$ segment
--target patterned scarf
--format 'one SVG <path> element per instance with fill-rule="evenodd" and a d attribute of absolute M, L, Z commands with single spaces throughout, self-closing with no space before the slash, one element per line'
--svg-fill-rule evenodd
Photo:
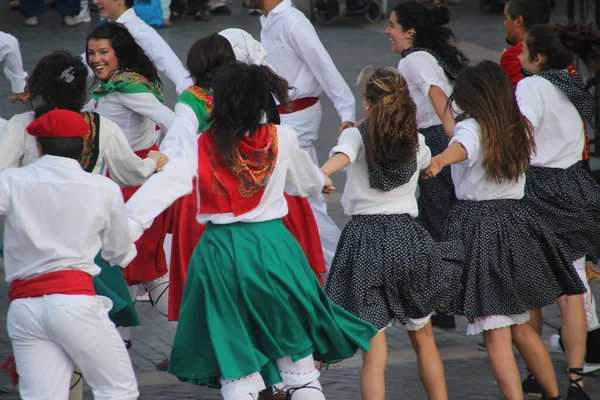
<path fill-rule="evenodd" d="M 594 98 L 590 92 L 585 88 L 585 84 L 581 76 L 571 73 L 566 70 L 550 69 L 534 74 L 545 79 L 565 93 L 565 94 L 574 105 L 581 116 L 590 126 L 597 133 L 595 117 L 597 105 Z M 529 71 L 522 70 L 523 76 L 527 77 L 534 76 Z"/>
<path fill-rule="evenodd" d="M 80 160 L 80 164 L 84 171 L 91 173 L 95 167 L 99 157 L 99 148 L 100 116 L 96 113 L 84 112 L 86 113 L 81 114 L 90 127 L 90 131 L 84 138 L 84 148 Z"/>
<path fill-rule="evenodd" d="M 189 86 L 180 96 L 177 102 L 184 104 L 191 108 L 193 112 L 194 112 L 199 124 L 198 130 L 198 134 L 202 133 L 210 129 L 211 124 L 210 117 L 212 112 L 213 106 L 212 92 L 204 88 L 197 86 Z"/>
<path fill-rule="evenodd" d="M 466 67 L 467 67 L 468 63 L 463 64 L 460 69 L 461 70 L 456 71 L 451 68 L 449 64 L 440 57 L 437 53 L 430 49 L 423 47 L 418 47 L 414 46 L 405 50 L 401 53 L 401 57 L 404 58 L 409 55 L 415 52 L 419 51 L 423 51 L 428 53 L 434 57 L 437 61 L 444 71 L 446 76 L 451 80 L 456 80 L 459 72 Z"/>
<path fill-rule="evenodd" d="M 92 93 L 92 98 L 96 100 L 116 91 L 117 92 L 129 94 L 142 93 L 151 93 L 162 103 L 164 99 L 163 93 L 158 85 L 150 81 L 145 77 L 135 72 L 123 70 L 125 71 L 117 71 L 107 82 L 100 82 L 98 86 Z"/>
<path fill-rule="evenodd" d="M 236 145 L 233 155 L 222 156 L 216 148 L 213 140 L 214 130 L 212 129 L 200 135 L 198 142 L 198 168 L 200 199 L 200 214 L 217 214 L 232 213 L 236 216 L 249 212 L 258 206 L 275 167 L 278 152 L 277 129 L 275 125 L 266 124 L 259 127 L 252 136 L 243 136 Z"/>
<path fill-rule="evenodd" d="M 416 171 L 417 167 L 417 159 L 416 154 L 411 161 L 404 163 L 389 162 L 379 163 L 373 166 L 369 165 L 368 170 L 370 188 L 387 192 L 407 183 L 408 183 Z M 369 130 L 370 119 L 367 119 L 365 122 L 357 127 L 362 137 L 365 149 L 367 152 L 367 141 Z"/>

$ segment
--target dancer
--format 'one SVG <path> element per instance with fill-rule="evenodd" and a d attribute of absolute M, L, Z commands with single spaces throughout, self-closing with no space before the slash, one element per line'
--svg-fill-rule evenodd
<path fill-rule="evenodd" d="M 600 70 L 600 34 L 590 25 L 572 24 L 565 25 L 539 25 L 530 29 L 523 43 L 523 51 L 520 57 L 523 68 L 533 76 L 523 79 L 517 86 L 516 94 L 521 110 L 533 127 L 537 148 L 527 175 L 526 194 L 524 199 L 526 203 L 571 252 L 573 264 L 583 283 L 586 279 L 585 259 L 596 260 L 600 259 L 600 233 L 597 228 L 600 223 L 600 187 L 583 168 L 581 162 L 584 143 L 584 120 L 596 131 L 595 120 L 596 105 L 593 96 L 586 90 L 582 78 L 565 70 L 577 54 L 592 74 Z M 583 296 L 566 296 L 557 301 L 561 312 L 561 337 L 564 345 L 570 376 L 569 399 L 590 399 L 583 390 L 581 377 L 585 355 L 587 328 Z M 541 310 L 535 310 L 531 312 L 541 325 Z"/>
<path fill-rule="evenodd" d="M 11 101 L 13 102 L 20 101 L 24 103 L 28 101 L 28 96 L 26 90 L 25 91 L 27 74 L 23 68 L 23 64 L 18 40 L 12 35 L 0 31 L 0 62 L 5 61 L 4 73 L 6 77 L 10 82 L 12 91 Z M 0 130 L 6 122 L 4 119 L 0 117 Z"/>
<path fill-rule="evenodd" d="M 379 68 L 368 77 L 363 96 L 363 105 L 367 119 L 358 127 L 345 129 L 331 152 L 332 156 L 321 168 L 326 177 L 347 167 L 348 178 L 342 199 L 345 213 L 353 217 L 343 230 L 326 287 L 326 292 L 335 303 L 377 327 L 380 331 L 371 341 L 371 350 L 363 356 L 363 369 L 361 379 L 361 391 L 363 399 L 385 399 L 385 383 L 384 374 L 387 357 L 385 329 L 396 319 L 405 324 L 417 356 L 420 377 L 429 399 L 448 399 L 442 362 L 434 340 L 430 318 L 436 306 L 448 299 L 455 268 L 442 262 L 442 253 L 446 259 L 453 252 L 441 251 L 417 220 L 418 210 L 416 198 L 416 189 L 419 173 L 429 165 L 432 156 L 423 136 L 417 133 L 416 108 L 405 81 L 395 68 Z"/>
<path fill-rule="evenodd" d="M 137 399 L 139 394 L 131 362 L 115 327 L 108 317 L 111 301 L 95 293 L 91 278 L 100 272 L 93 259 L 102 247 L 102 257 L 112 264 L 126 265 L 136 254 L 128 233 L 123 202 L 117 185 L 106 178 L 84 172 L 78 161 L 83 150 L 83 138 L 88 134 L 89 126 L 79 114 L 68 110 L 52 110 L 27 126 L 28 133 L 36 137 L 42 158 L 32 164 L 0 173 L 0 215 L 6 216 L 4 262 L 7 282 L 11 283 L 9 295 L 11 303 L 8 313 L 8 329 L 19 374 L 19 392 L 23 399 L 68 398 L 70 380 L 75 363 L 80 366 L 96 398 Z M 23 223 L 23 214 L 35 224 Z"/>
<path fill-rule="evenodd" d="M 87 107 L 93 109 L 99 114 L 112 120 L 123 130 L 132 149 L 138 156 L 143 158 L 149 155 L 151 151 L 158 151 L 156 124 L 166 132 L 174 119 L 174 112 L 162 104 L 161 82 L 155 66 L 123 25 L 112 22 L 106 22 L 93 30 L 87 38 L 87 62 L 94 70 L 99 84 L 92 94 L 93 99 Z M 143 283 L 150 296 L 152 303 L 160 313 L 166 316 L 168 309 L 168 273 L 163 243 L 167 230 L 167 218 L 166 214 L 155 220 L 154 224 L 136 244 L 139 253 L 136 258 L 124 271 L 125 278 L 130 286 Z M 137 187 L 122 188 L 125 200 L 132 196 Z M 124 340 L 129 340 L 125 332 Z"/>
<path fill-rule="evenodd" d="M 514 343 L 530 370 L 537 379 L 547 399 L 560 399 L 559 392 L 551 360 L 543 340 L 527 322 L 529 318 L 528 310 L 549 305 L 561 296 L 582 294 L 585 289 L 571 263 L 570 253 L 563 251 L 559 241 L 521 200 L 524 195 L 526 170 L 535 147 L 533 130 L 519 110 L 510 81 L 502 68 L 491 61 L 485 61 L 475 67 L 470 67 L 459 74 L 454 91 L 450 99 L 463 112 L 462 121 L 457 124 L 448 149 L 434 158 L 427 170 L 427 176 L 434 176 L 450 164 L 458 201 L 450 214 L 447 232 L 448 239 L 462 239 L 466 252 L 466 263 L 462 276 L 462 289 L 454 295 L 449 305 L 451 311 L 466 315 L 471 320 L 466 334 L 483 334 L 492 369 L 504 398 L 509 399 L 523 399 L 523 392 L 512 347 Z"/>
<path fill-rule="evenodd" d="M 446 149 L 449 140 L 453 135 L 455 122 L 453 113 L 446 106 L 448 98 L 452 93 L 456 76 L 468 63 L 466 56 L 453 45 L 454 33 L 445 25 L 449 23 L 449 10 L 443 6 L 429 9 L 424 5 L 414 1 L 399 3 L 392 11 L 386 31 L 392 43 L 391 50 L 403 56 L 397 68 L 407 82 L 409 91 L 417 106 L 417 122 L 419 130 L 424 136 L 433 156 L 437 155 Z M 456 199 L 449 167 L 445 168 L 438 177 L 419 181 L 419 217 L 434 239 L 441 239 L 444 234 L 448 215 Z M 444 329 L 452 330 L 456 328 L 455 318 L 442 305 L 431 318 L 434 326 Z"/>
<path fill-rule="evenodd" d="M 267 60 L 274 68 L 295 90 L 290 90 L 290 97 L 293 101 L 292 108 L 278 107 L 282 124 L 289 125 L 297 132 L 300 146 L 310 153 L 314 163 L 319 166 L 315 146 L 322 117 L 322 110 L 319 98 L 323 90 L 332 101 L 343 122 L 339 132 L 355 123 L 355 98 L 318 37 L 313 26 L 303 13 L 291 6 L 291 0 L 244 0 L 243 6 L 250 9 L 259 9 L 264 13 L 260 18 L 262 27 L 261 34 L 261 42 L 268 54 Z M 327 214 L 327 205 L 324 197 L 319 193 L 309 199 L 318 225 L 326 266 L 330 268 L 341 231 Z"/>
<path fill-rule="evenodd" d="M 134 0 L 94 0 L 94 3 L 98 8 L 101 18 L 106 18 L 111 21 L 123 24 L 138 44 L 147 54 L 160 72 L 164 73 L 175 86 L 177 94 L 180 95 L 185 89 L 193 84 L 188 73 L 179 59 L 170 47 L 165 41 L 156 31 L 137 16 L 133 8 L 134 4 Z M 86 54 L 82 54 L 82 59 L 87 61 Z M 89 69 L 90 75 L 96 73 L 91 69 Z"/>
<path fill-rule="evenodd" d="M 368 341 L 376 332 L 375 328 L 330 302 L 310 268 L 300 247 L 280 220 L 288 211 L 283 193 L 287 181 L 295 185 L 300 195 L 309 196 L 332 184 L 311 162 L 311 157 L 298 146 L 295 132 L 289 127 L 261 123 L 267 110 L 269 93 L 266 75 L 261 67 L 235 63 L 223 67 L 213 80 L 213 126 L 195 141 L 188 144 L 183 134 L 181 156 L 173 157 L 162 172 L 153 176 L 128 203 L 131 232 L 138 232 L 148 225 L 148 205 L 167 207 L 173 199 L 192 190 L 192 180 L 198 178 L 198 223 L 209 223 L 190 263 L 175 341 L 168 370 L 182 380 L 221 388 L 224 399 L 253 399 L 267 385 L 283 381 L 291 399 L 324 399 L 314 364 L 313 352 L 326 362 L 352 357 L 357 348 L 368 350 Z M 249 163 L 234 165 L 239 156 L 231 157 L 230 152 L 247 155 Z M 252 186 L 239 186 L 245 173 L 254 177 Z M 233 174 L 240 168 L 245 172 Z"/>

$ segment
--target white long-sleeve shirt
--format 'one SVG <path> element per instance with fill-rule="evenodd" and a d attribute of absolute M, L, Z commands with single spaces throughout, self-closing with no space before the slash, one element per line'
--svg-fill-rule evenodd
<path fill-rule="evenodd" d="M 14 36 L 0 31 L 0 62 L 5 61 L 4 73 L 11 84 L 11 89 L 13 93 L 22 93 L 25 91 L 27 74 L 23 68 L 23 63 L 18 41 Z"/>
<path fill-rule="evenodd" d="M 99 157 L 91 173 L 99 174 L 103 171 L 106 164 L 111 172 L 111 178 L 121 186 L 139 186 L 156 170 L 156 162 L 148 158 L 142 160 L 132 151 L 122 130 L 113 122 L 100 116 L 99 145 Z M 34 111 L 15 115 L 0 132 L 0 171 L 10 168 L 29 165 L 39 159 L 39 153 L 35 138 L 26 132 L 26 127 L 34 120 Z"/>
<path fill-rule="evenodd" d="M 113 92 L 96 100 L 91 100 L 86 106 L 86 110 L 92 110 L 116 123 L 123 131 L 131 147 L 134 151 L 138 151 L 148 149 L 158 141 L 159 133 L 156 129 L 157 124 L 165 133 L 169 130 L 174 118 L 174 112 L 163 104 L 151 93 L 127 93 Z"/>
<path fill-rule="evenodd" d="M 210 222 L 216 224 L 228 224 L 238 222 L 260 222 L 284 217 L 289 212 L 284 195 L 284 189 L 287 182 L 295 187 L 297 196 L 307 197 L 320 193 L 325 182 L 324 177 L 318 166 L 314 165 L 309 154 L 300 148 L 295 131 L 288 126 L 280 125 L 277 129 L 278 153 L 274 169 L 258 206 L 249 212 L 236 216 L 232 213 L 218 214 L 197 214 L 197 221 L 202 224 Z M 198 165 L 197 154 L 197 138 L 190 140 L 189 136 L 181 135 L 169 143 L 180 148 L 179 154 L 169 161 L 162 172 L 154 175 L 142 186 L 126 204 L 131 236 L 136 240 L 146 228 L 150 226 L 154 218 L 169 207 L 178 198 L 190 193 L 193 187 L 192 182 L 197 176 Z M 198 206 L 203 202 L 197 191 Z"/>
<path fill-rule="evenodd" d="M 309 97 L 317 97 L 324 91 L 332 101 L 342 121 L 355 122 L 355 99 L 350 89 L 333 62 L 316 33 L 315 29 L 303 13 L 291 6 L 290 0 L 285 0 L 278 4 L 266 17 L 260 16 L 262 26 L 261 35 L 261 43 L 267 51 L 267 61 L 274 67 L 278 74 L 287 80 L 290 86 L 298 89 L 289 91 L 292 100 Z"/>
<path fill-rule="evenodd" d="M 138 17 L 133 8 L 129 8 L 115 21 L 124 25 L 128 30 L 138 44 L 148 55 L 155 65 L 159 72 L 164 73 L 173 83 L 176 87 L 177 94 L 180 95 L 184 90 L 193 85 L 189 72 L 185 68 L 180 60 L 163 38 L 159 35 L 157 31 Z M 90 76 L 94 75 L 93 70 L 88 66 Z M 85 52 L 81 57 L 87 65 Z"/>
<path fill-rule="evenodd" d="M 46 273 L 65 269 L 80 270 L 96 276 L 101 270 L 93 261 L 100 250 L 103 258 L 113 265 L 125 266 L 136 256 L 136 249 L 128 233 L 127 223 L 121 191 L 115 183 L 103 176 L 85 173 L 76 160 L 48 155 L 25 167 L 9 169 L 0 173 L 0 215 L 5 216 L 4 246 L 4 264 L 7 283 L 17 279 L 31 278 Z"/>

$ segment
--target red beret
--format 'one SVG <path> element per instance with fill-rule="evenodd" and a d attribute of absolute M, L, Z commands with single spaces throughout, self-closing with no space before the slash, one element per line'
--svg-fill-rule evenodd
<path fill-rule="evenodd" d="M 37 118 L 28 125 L 26 129 L 29 134 L 36 137 L 51 138 L 74 138 L 83 137 L 87 135 L 90 129 L 89 125 L 79 113 L 67 110 L 59 109 L 55 109 Z"/>

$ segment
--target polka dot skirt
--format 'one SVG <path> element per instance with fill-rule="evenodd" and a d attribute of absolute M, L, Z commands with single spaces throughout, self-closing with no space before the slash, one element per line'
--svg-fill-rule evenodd
<path fill-rule="evenodd" d="M 464 245 L 466 259 L 461 279 L 463 288 L 455 294 L 448 307 L 451 311 L 471 317 L 482 317 L 525 313 L 528 309 L 541 307 L 551 304 L 561 295 L 571 295 L 584 293 L 585 289 L 572 264 L 569 253 L 549 230 L 545 228 L 533 213 L 519 200 L 491 200 L 487 201 L 458 201 L 451 212 L 448 224 L 447 237 L 451 239 L 461 239 Z"/>
<path fill-rule="evenodd" d="M 419 214 L 423 225 L 436 240 L 442 238 L 445 231 L 448 214 L 453 205 L 456 201 L 454 186 L 451 175 L 450 167 L 445 167 L 435 178 L 423 179 L 419 179 Z M 427 146 L 431 149 L 432 157 L 442 153 L 448 146 L 449 140 L 442 125 L 438 125 L 418 130 L 425 136 Z"/>
<path fill-rule="evenodd" d="M 527 173 L 524 203 L 534 211 L 548 228 L 552 230 L 571 252 L 573 260 L 585 256 L 589 259 L 595 261 L 600 258 L 600 187 L 583 167 L 580 162 L 567 169 L 536 167 L 531 167 Z"/>
<path fill-rule="evenodd" d="M 433 241 L 425 229 L 413 218 L 406 214 L 397 215 L 355 215 L 343 231 L 339 242 L 325 290 L 332 301 L 382 330 L 395 318 L 406 325 L 407 318 L 422 318 L 428 316 L 438 305 L 447 301 L 453 287 L 457 287 L 460 267 L 451 260 L 459 260 L 463 256 L 460 242 L 438 244 Z M 447 260 L 442 260 L 442 253 Z"/>

